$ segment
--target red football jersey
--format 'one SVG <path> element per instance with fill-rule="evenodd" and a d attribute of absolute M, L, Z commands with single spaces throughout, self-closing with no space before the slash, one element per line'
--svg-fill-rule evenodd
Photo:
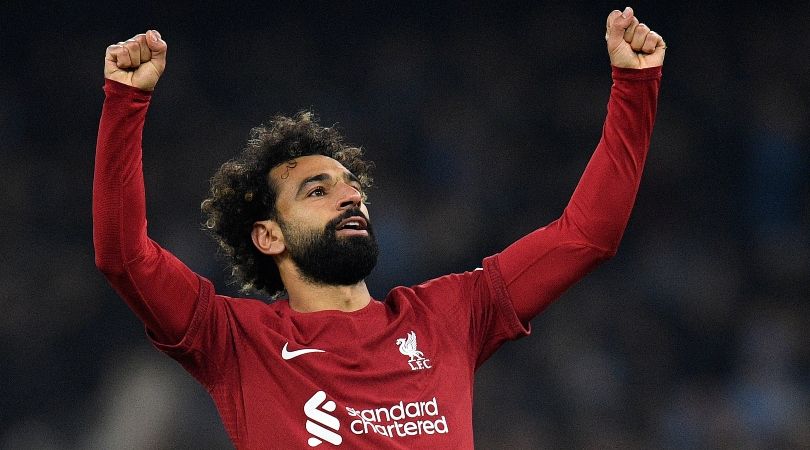
<path fill-rule="evenodd" d="M 141 134 L 151 94 L 108 80 L 105 85 L 106 96 L 98 136 L 93 193 L 94 242 L 98 267 L 145 325 L 156 346 L 180 362 L 210 392 L 234 445 L 240 448 L 473 448 L 472 413 L 473 373 L 504 341 L 527 334 L 529 321 L 582 276 L 616 252 L 635 199 L 653 127 L 661 67 L 641 70 L 613 69 L 613 84 L 602 137 L 567 207 L 559 219 L 527 235 L 497 255 L 484 259 L 482 269 L 442 277 L 412 288 L 394 288 L 382 302 L 373 300 L 363 309 L 353 312 L 326 311 L 302 313 L 291 310 L 286 300 L 272 303 L 216 295 L 210 282 L 192 272 L 174 256 L 149 239 L 146 230 L 146 210 L 141 155 Z"/>
<path fill-rule="evenodd" d="M 474 370 L 504 341 L 526 333 L 504 292 L 497 292 L 489 278 L 500 276 L 486 268 L 462 274 L 445 276 L 416 287 L 394 289 L 383 302 L 373 300 L 364 308 L 355 312 L 325 311 L 304 314 L 292 310 L 286 300 L 268 304 L 256 300 L 236 299 L 215 295 L 209 282 L 204 280 L 188 334 L 176 345 L 155 344 L 178 361 L 210 391 L 227 429 L 237 447 L 289 449 L 339 445 L 348 448 L 472 448 L 472 399 Z"/>

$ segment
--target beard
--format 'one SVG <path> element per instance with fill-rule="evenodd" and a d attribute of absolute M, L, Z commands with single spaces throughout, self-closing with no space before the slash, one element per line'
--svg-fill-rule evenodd
<path fill-rule="evenodd" d="M 346 212 L 328 223 L 323 230 L 307 230 L 285 223 L 280 218 L 276 219 L 287 241 L 287 249 L 292 260 L 306 280 L 318 284 L 346 286 L 356 284 L 368 276 L 376 264 L 378 255 L 378 246 L 370 223 L 367 219 L 367 228 L 368 236 L 359 236 L 337 237 L 337 226 L 343 220 L 353 216 L 366 217 L 358 208 Z"/>

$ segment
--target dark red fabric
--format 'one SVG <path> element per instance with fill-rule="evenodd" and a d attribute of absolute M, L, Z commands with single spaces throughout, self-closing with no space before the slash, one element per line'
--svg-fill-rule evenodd
<path fill-rule="evenodd" d="M 633 206 L 651 133 L 661 72 L 659 68 L 633 71 L 613 68 L 614 79 L 603 136 L 562 218 L 524 237 L 500 253 L 484 260 L 482 269 L 441 277 L 418 286 L 394 288 L 384 299 L 355 312 L 324 311 L 312 313 L 295 313 L 284 300 L 271 303 L 216 295 L 213 286 L 147 237 L 140 137 L 151 95 L 108 80 L 105 85 L 106 94 L 97 147 L 93 205 L 96 261 L 112 285 L 145 324 L 157 348 L 179 361 L 210 392 L 231 438 L 238 448 L 310 448 L 312 438 L 326 439 L 322 431 L 310 431 L 311 421 L 322 427 L 328 422 L 323 415 L 306 411 L 304 405 L 325 396 L 317 410 L 335 418 L 340 427 L 330 429 L 346 448 L 473 448 L 472 417 L 473 372 L 505 341 L 528 334 L 528 321 L 599 262 L 614 254 Z M 284 360 L 284 350 L 321 349 Z M 410 354 L 402 347 L 411 334 L 415 338 Z M 400 409 L 413 412 L 399 418 Z"/>

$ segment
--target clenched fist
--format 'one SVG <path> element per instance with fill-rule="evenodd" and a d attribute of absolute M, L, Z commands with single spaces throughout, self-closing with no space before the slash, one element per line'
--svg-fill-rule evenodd
<path fill-rule="evenodd" d="M 127 41 L 111 45 L 106 50 L 104 72 L 105 78 L 148 91 L 154 90 L 156 84 L 165 69 L 167 45 L 156 30 L 152 30 L 137 35 Z"/>
<path fill-rule="evenodd" d="M 607 20 L 605 37 L 611 64 L 615 67 L 641 69 L 651 67 L 661 66 L 664 60 L 666 45 L 662 37 L 638 20 L 634 15 L 632 8 L 628 7 L 623 11 L 614 10 L 610 13 Z"/>

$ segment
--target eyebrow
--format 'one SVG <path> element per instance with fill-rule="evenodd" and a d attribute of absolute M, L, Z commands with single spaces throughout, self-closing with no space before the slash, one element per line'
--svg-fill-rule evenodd
<path fill-rule="evenodd" d="M 330 181 L 332 180 L 332 176 L 326 173 L 321 173 L 306 178 L 301 182 L 298 188 L 296 193 L 296 197 L 300 196 L 305 189 L 307 185 L 313 183 Z M 358 178 L 352 173 L 347 171 L 348 172 L 344 172 L 342 178 L 355 183 L 362 186 Z"/>

